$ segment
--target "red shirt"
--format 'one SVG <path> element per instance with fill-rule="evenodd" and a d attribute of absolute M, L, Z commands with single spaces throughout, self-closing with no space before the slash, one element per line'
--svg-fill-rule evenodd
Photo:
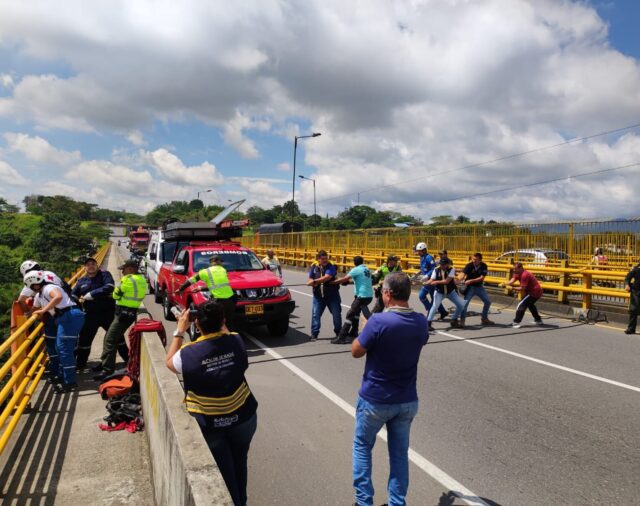
<path fill-rule="evenodd" d="M 515 274 L 515 278 L 519 281 L 522 288 L 522 292 L 526 295 L 530 295 L 535 298 L 539 298 L 543 296 L 543 291 L 538 281 L 533 274 L 523 269 L 523 272 L 519 275 Z"/>

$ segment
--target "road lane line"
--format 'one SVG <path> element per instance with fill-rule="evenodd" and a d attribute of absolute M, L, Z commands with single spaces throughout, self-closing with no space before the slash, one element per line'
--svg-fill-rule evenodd
<path fill-rule="evenodd" d="M 436 330 L 437 333 L 460 341 L 489 349 L 539 364 L 598 381 L 629 390 L 640 393 L 640 387 L 638 387 L 599 376 L 588 373 L 550 362 L 501 348 L 472 340 L 439 330 Z M 307 296 L 312 298 L 312 295 L 302 292 L 291 290 L 290 291 Z"/>
<path fill-rule="evenodd" d="M 419 454 L 414 450 L 409 448 L 409 459 L 422 470 L 449 490 L 457 497 L 468 505 L 479 506 L 488 506 L 488 504 L 479 497 L 435 465 Z M 327 388 L 291 362 L 253 336 L 245 332 L 244 335 L 256 345 L 323 395 L 352 417 L 355 418 L 355 408 L 336 394 Z M 383 441 L 387 442 L 387 433 L 384 428 L 377 434 Z"/>
<path fill-rule="evenodd" d="M 442 335 L 471 344 L 516 357 L 539 364 L 598 381 L 636 392 L 640 392 L 640 387 L 638 387 L 606 378 L 581 371 L 550 362 L 539 359 L 515 352 L 462 337 L 453 334 L 438 330 L 438 335 Z"/>

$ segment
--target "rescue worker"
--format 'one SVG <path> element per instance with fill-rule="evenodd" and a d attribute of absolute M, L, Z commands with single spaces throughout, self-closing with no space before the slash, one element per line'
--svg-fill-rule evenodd
<path fill-rule="evenodd" d="M 418 276 L 425 281 L 429 280 L 433 272 L 436 267 L 436 263 L 433 257 L 427 252 L 427 245 L 423 242 L 419 242 L 414 249 L 418 254 L 420 258 L 420 270 Z M 429 315 L 435 295 L 435 286 L 423 283 L 423 284 L 419 292 L 419 299 L 423 304 L 427 313 Z M 448 313 L 442 305 L 437 308 L 440 315 L 440 321 L 447 317 Z"/>
<path fill-rule="evenodd" d="M 629 312 L 629 318 L 627 328 L 624 334 L 634 334 L 636 330 L 638 315 L 640 311 L 640 263 L 639 263 L 629 271 L 624 281 L 625 290 L 630 293 Z"/>
<path fill-rule="evenodd" d="M 54 384 L 59 381 L 58 366 L 58 353 L 56 347 L 57 331 L 53 316 L 52 318 L 44 314 L 41 319 L 43 323 L 45 339 L 45 347 L 49 356 L 48 366 L 47 383 Z M 20 273 L 23 280 L 27 273 L 32 272 L 42 271 L 46 282 L 62 287 L 67 284 L 62 279 L 53 272 L 43 270 L 36 260 L 25 260 L 20 267 Z M 42 305 L 38 299 L 38 294 L 26 285 L 21 291 L 18 297 L 17 301 L 25 315 L 30 316 L 33 311 L 28 302 L 32 298 L 32 306 L 37 307 Z"/>
<path fill-rule="evenodd" d="M 399 257 L 392 254 L 387 256 L 386 263 L 383 263 L 381 267 L 372 274 L 372 282 L 374 286 L 374 295 L 377 300 L 371 313 L 378 313 L 384 311 L 384 304 L 382 298 L 382 285 L 385 278 L 388 274 L 395 272 L 402 272 L 402 269 L 399 263 Z"/>
<path fill-rule="evenodd" d="M 513 290 L 521 292 L 523 296 L 516 309 L 515 317 L 512 323 L 512 328 L 520 328 L 523 317 L 527 307 L 534 318 L 535 324 L 539 326 L 543 325 L 542 319 L 535 305 L 538 299 L 542 297 L 543 291 L 536 277 L 524 268 L 522 262 L 516 262 L 513 266 L 513 276 L 508 282 L 498 285 L 502 287 L 510 286 Z M 515 282 L 520 282 L 518 287 L 513 286 Z"/>
<path fill-rule="evenodd" d="M 76 357 L 77 370 L 85 369 L 90 353 L 92 343 L 99 328 L 108 331 L 115 315 L 115 301 L 112 296 L 115 285 L 114 279 L 110 272 L 100 269 L 95 259 L 87 256 L 84 263 L 86 275 L 77 280 L 71 294 L 80 302 L 85 313 L 85 322 L 80 333 Z M 118 352 L 124 362 L 128 362 L 128 348 L 123 340 L 118 345 Z"/>
<path fill-rule="evenodd" d="M 241 336 L 227 330 L 221 305 L 208 300 L 196 307 L 195 323 L 201 335 L 195 342 L 183 344 L 183 339 L 190 325 L 190 312 L 185 310 L 179 318 L 173 340 L 167 354 L 166 365 L 172 372 L 183 374 L 186 409 L 196 420 L 221 473 L 235 506 L 247 506 L 247 459 L 251 442 L 257 426 L 257 402 L 247 383 L 245 373 L 249 365 L 247 353 Z"/>
<path fill-rule="evenodd" d="M 235 307 L 236 296 L 230 285 L 227 271 L 223 266 L 223 258 L 219 255 L 213 255 L 210 260 L 210 266 L 199 271 L 193 276 L 185 281 L 177 290 L 179 294 L 192 284 L 202 281 L 206 284 L 206 288 L 198 286 L 192 288 L 191 292 L 209 291 L 213 299 L 222 306 L 228 326 L 232 323 Z"/>
<path fill-rule="evenodd" d="M 57 393 L 69 392 L 77 388 L 76 375 L 76 368 L 74 352 L 77 344 L 78 336 L 84 322 L 84 314 L 76 305 L 62 288 L 46 280 L 46 274 L 42 271 L 29 271 L 24 277 L 24 284 L 39 296 L 42 307 L 33 311 L 33 315 L 39 317 L 52 316 L 56 331 L 55 348 L 51 351 L 46 340 L 50 363 L 50 370 L 53 374 L 51 380 Z"/>
<path fill-rule="evenodd" d="M 328 254 L 325 250 L 319 250 L 316 257 L 316 262 L 313 263 L 308 273 L 307 285 L 313 288 L 311 333 L 310 340 L 317 341 L 321 325 L 321 318 L 325 309 L 328 308 L 332 315 L 333 321 L 333 326 L 336 337 L 340 334 L 342 325 L 341 312 L 341 300 L 339 290 L 339 285 L 333 283 L 337 274 L 337 267 L 329 261 Z"/>
<path fill-rule="evenodd" d="M 269 249 L 266 253 L 267 254 L 261 261 L 264 266 L 269 269 L 275 274 L 282 278 L 282 271 L 280 263 L 278 259 L 275 255 L 273 250 Z"/>
<path fill-rule="evenodd" d="M 373 289 L 370 270 L 364 263 L 363 256 L 354 256 L 354 268 L 345 276 L 335 280 L 335 283 L 345 285 L 353 281 L 354 285 L 354 300 L 346 315 L 345 320 L 338 335 L 330 341 L 333 344 L 350 344 L 354 338 L 358 336 L 358 327 L 360 312 L 367 320 L 372 315 L 367 305 L 372 301 L 373 295 Z"/>
<path fill-rule="evenodd" d="M 98 374 L 94 376 L 94 380 L 101 381 L 115 372 L 116 350 L 119 344 L 123 342 L 126 330 L 135 322 L 138 310 L 147 292 L 147 281 L 138 271 L 138 265 L 136 261 L 128 260 L 118 268 L 123 271 L 120 285 L 114 289 L 112 296 L 116 301 L 115 316 L 104 337 L 103 349 L 100 366 L 94 369 Z"/>
<path fill-rule="evenodd" d="M 483 303 L 483 307 L 481 315 L 481 321 L 482 325 L 494 325 L 493 321 L 489 320 L 488 316 L 491 302 L 484 286 L 484 281 L 488 273 L 488 266 L 482 260 L 482 253 L 476 252 L 473 256 L 472 261 L 467 264 L 462 272 L 461 287 L 464 287 L 464 296 L 465 304 L 463 313 L 460 320 L 463 325 L 464 325 L 468 307 L 472 298 L 475 296 L 479 297 Z"/>

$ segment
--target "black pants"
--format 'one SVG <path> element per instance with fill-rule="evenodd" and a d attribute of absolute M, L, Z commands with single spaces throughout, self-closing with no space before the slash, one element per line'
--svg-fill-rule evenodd
<path fill-rule="evenodd" d="M 633 290 L 630 292 L 629 313 L 629 318 L 627 330 L 635 332 L 636 330 L 638 315 L 640 311 L 640 291 Z"/>
<path fill-rule="evenodd" d="M 235 305 L 237 298 L 235 295 L 226 299 L 214 299 L 216 304 L 220 305 L 222 307 L 226 323 L 227 328 L 230 330 L 235 330 L 234 319 L 235 309 Z"/>
<path fill-rule="evenodd" d="M 353 302 L 345 317 L 345 322 L 340 330 L 339 337 L 343 339 L 348 336 L 355 337 L 358 335 L 358 327 L 360 312 L 368 319 L 371 315 L 368 305 L 372 300 L 371 296 L 366 298 L 355 297 Z"/>
<path fill-rule="evenodd" d="M 379 287 L 374 289 L 375 300 L 376 300 L 373 310 L 370 312 L 375 313 L 379 313 L 383 312 L 384 308 L 384 304 L 382 298 L 382 292 L 381 287 Z"/>
<path fill-rule="evenodd" d="M 538 299 L 530 295 L 526 295 L 520 302 L 517 307 L 515 316 L 514 323 L 520 323 L 522 320 L 526 309 L 529 309 L 535 321 L 538 322 L 542 320 L 535 305 Z"/>
<path fill-rule="evenodd" d="M 108 331 L 114 317 L 114 308 L 104 308 L 104 310 L 87 312 L 85 318 L 84 324 L 80 332 L 78 346 L 76 352 L 76 358 L 77 367 L 81 368 L 86 366 L 91 350 L 92 343 L 99 328 Z M 123 340 L 118 345 L 118 352 L 122 359 L 126 362 L 128 361 L 128 348 Z"/>

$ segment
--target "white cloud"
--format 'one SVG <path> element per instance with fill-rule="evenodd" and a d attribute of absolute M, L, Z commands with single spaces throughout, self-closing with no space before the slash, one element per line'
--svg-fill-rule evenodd
<path fill-rule="evenodd" d="M 204 162 L 198 166 L 186 167 L 179 157 L 162 148 L 151 152 L 140 152 L 141 159 L 153 166 L 161 176 L 174 183 L 202 186 L 218 186 L 224 183 L 224 178 L 219 172 L 214 165 L 208 162 Z"/>
<path fill-rule="evenodd" d="M 290 171 L 290 167 L 289 163 L 285 162 L 281 162 L 283 163 L 279 163 L 276 168 L 280 171 L 286 172 Z"/>
<path fill-rule="evenodd" d="M 1 182 L 10 186 L 13 185 L 24 186 L 28 184 L 28 181 L 22 176 L 8 163 L 4 161 L 0 160 L 0 182 Z"/>
<path fill-rule="evenodd" d="M 142 146 L 146 144 L 143 134 L 138 130 L 132 130 L 127 136 L 127 138 L 133 145 L 138 146 Z"/>
<path fill-rule="evenodd" d="M 67 167 L 81 160 L 81 155 L 79 151 L 68 151 L 56 149 L 46 140 L 38 136 L 33 137 L 26 134 L 18 133 L 5 133 L 4 137 L 7 143 L 7 150 L 10 152 L 18 152 L 25 156 L 28 160 L 60 167 Z"/>
<path fill-rule="evenodd" d="M 13 77 L 9 74 L 0 74 L 0 87 L 9 88 L 13 88 L 14 86 L 14 82 Z"/>

